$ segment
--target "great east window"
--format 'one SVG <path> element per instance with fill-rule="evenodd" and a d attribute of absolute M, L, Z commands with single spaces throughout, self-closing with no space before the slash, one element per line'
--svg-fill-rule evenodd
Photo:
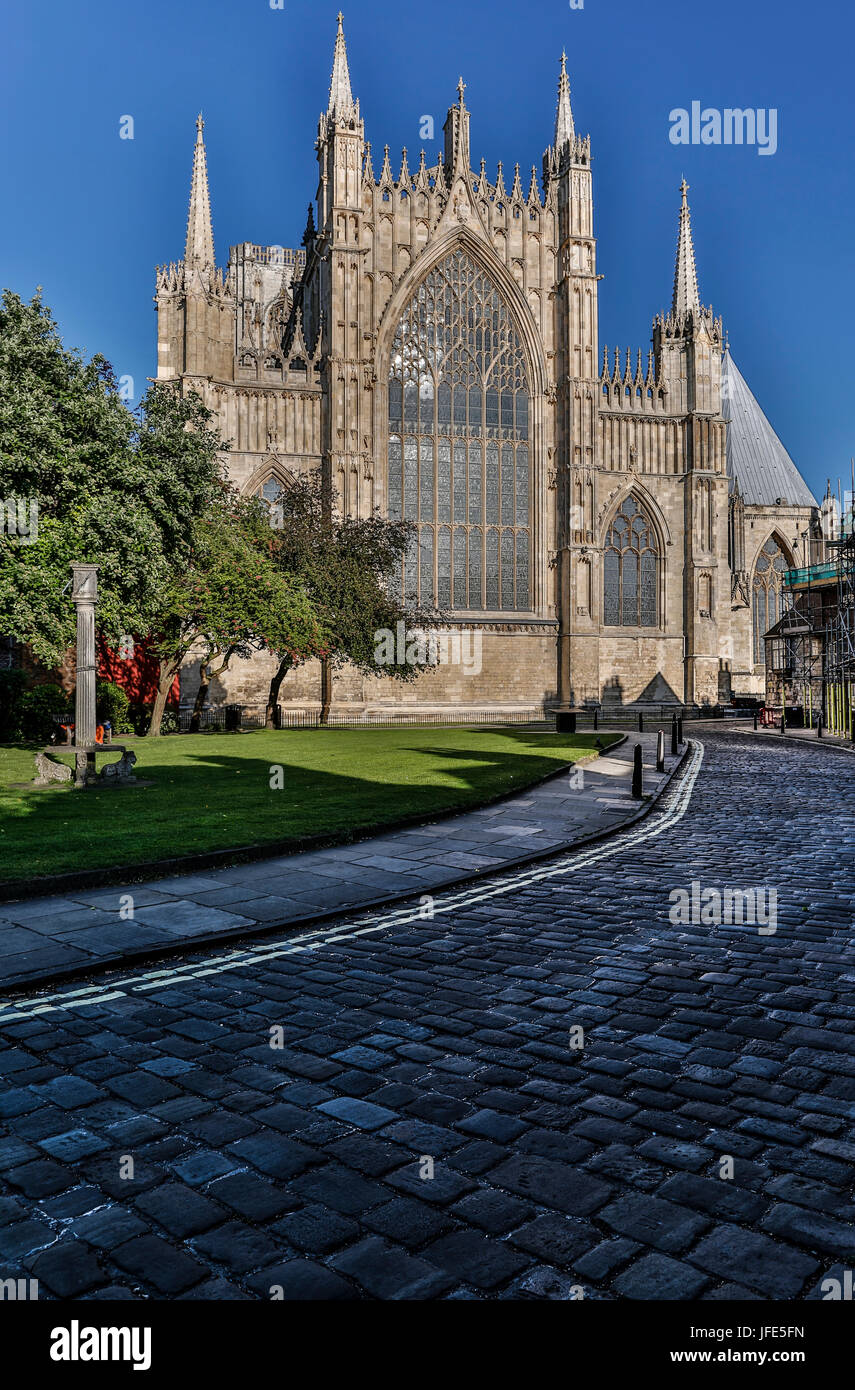
<path fill-rule="evenodd" d="M 449 610 L 529 610 L 531 606 L 531 468 L 529 391 L 524 350 L 509 309 L 488 275 L 463 251 L 455 251 L 433 269 L 418 286 L 401 317 L 392 347 L 389 389 L 388 516 L 417 523 L 418 537 L 402 565 L 399 590 L 408 598 Z"/>

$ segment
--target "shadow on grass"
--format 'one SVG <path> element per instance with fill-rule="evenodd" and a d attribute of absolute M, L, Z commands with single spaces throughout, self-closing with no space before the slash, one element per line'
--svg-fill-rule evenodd
<path fill-rule="evenodd" d="M 289 730 L 265 734 L 265 757 L 255 745 L 256 735 L 222 735 L 238 741 L 232 753 L 213 746 L 188 748 L 185 735 L 169 744 L 136 742 L 137 772 L 155 785 L 147 787 L 90 788 L 80 793 L 62 784 L 47 789 L 0 787 L 0 881 L 164 859 L 270 843 L 282 848 L 318 837 L 340 842 L 400 823 L 475 807 L 532 784 L 569 763 L 574 753 L 596 752 L 595 735 L 563 736 L 531 732 L 458 729 L 444 742 L 431 730 L 429 744 L 418 743 L 411 730 L 356 731 L 370 738 L 341 738 L 355 731 L 331 730 L 311 748 Z M 15 748 L 15 763 L 31 758 L 36 746 Z"/>

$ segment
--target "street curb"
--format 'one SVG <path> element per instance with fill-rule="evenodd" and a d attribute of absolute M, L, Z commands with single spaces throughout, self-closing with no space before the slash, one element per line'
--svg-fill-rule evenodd
<path fill-rule="evenodd" d="M 569 768 L 584 765 L 623 745 L 630 735 L 624 734 L 607 748 L 568 763 L 556 771 L 551 771 L 531 782 L 466 808 L 406 817 L 359 833 L 336 835 L 323 834 L 201 852 L 197 854 L 103 869 L 83 870 L 31 879 L 19 879 L 0 883 L 0 903 L 57 895 L 83 888 L 98 888 L 116 883 L 135 884 L 202 869 L 226 867 L 326 848 L 334 848 L 370 840 L 401 829 L 412 829 L 419 825 L 434 824 L 509 800 L 566 773 Z M 609 733 L 608 729 L 594 732 Z"/>
<path fill-rule="evenodd" d="M 25 980 L 0 986 L 3 1000 L 40 989 L 49 984 L 65 983 L 106 973 L 133 965 L 191 954 L 196 951 L 272 935 L 287 933 L 297 936 L 315 925 L 360 915 L 376 909 L 415 900 L 419 896 L 411 890 L 405 893 L 391 893 L 347 908 L 340 905 L 333 909 L 280 923 L 260 923 L 194 940 L 183 940 L 157 947 L 148 947 L 61 970 L 51 970 L 35 973 Z M 654 810 L 666 790 L 685 762 L 691 750 L 691 742 L 687 739 L 682 751 L 658 788 L 634 814 L 619 824 L 548 849 L 522 855 L 508 861 L 499 869 L 468 871 L 435 887 L 433 896 L 475 881 L 482 881 L 529 864 L 535 864 L 568 852 L 608 841 L 644 819 Z M 566 774 L 567 768 L 542 779 L 536 786 Z M 620 746 L 629 738 L 628 734 L 618 743 L 612 744 L 612 748 Z M 577 761 L 576 766 L 592 759 Z"/>
<path fill-rule="evenodd" d="M 809 749 L 838 752 L 852 756 L 855 752 L 855 747 L 829 741 L 824 738 L 822 740 L 801 738 L 790 735 L 777 733 L 761 733 L 752 729 L 734 729 L 730 731 L 739 733 L 744 737 L 749 737 L 761 745 L 787 743 L 793 746 L 798 746 Z"/>

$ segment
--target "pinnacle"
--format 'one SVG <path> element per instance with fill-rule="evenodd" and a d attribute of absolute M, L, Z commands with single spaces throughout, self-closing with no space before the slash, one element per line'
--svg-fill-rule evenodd
<path fill-rule="evenodd" d="M 214 268 L 215 258 L 206 157 L 203 133 L 204 121 L 200 112 L 196 121 L 196 135 L 184 261 L 187 267 Z"/>
<path fill-rule="evenodd" d="M 561 61 L 561 69 L 559 78 L 554 145 L 555 154 L 559 154 L 575 138 L 575 130 L 570 99 L 570 90 L 569 81 L 566 70 L 566 53 L 562 52 Z"/>
<path fill-rule="evenodd" d="M 680 184 L 681 204 L 672 306 L 672 310 L 675 314 L 696 313 L 700 311 L 700 302 L 691 225 L 691 219 L 687 196 L 689 186 L 684 177 Z"/>
<path fill-rule="evenodd" d="M 350 82 L 345 39 L 343 29 L 343 15 L 339 12 L 327 115 L 335 117 L 349 116 L 353 112 L 354 104 Z"/>

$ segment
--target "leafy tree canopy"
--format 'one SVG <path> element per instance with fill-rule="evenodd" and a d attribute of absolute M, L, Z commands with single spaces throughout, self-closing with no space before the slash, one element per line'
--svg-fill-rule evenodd
<path fill-rule="evenodd" d="M 413 680 L 421 668 L 406 663 L 377 666 L 375 654 L 376 631 L 394 628 L 401 619 L 411 626 L 432 626 L 444 621 L 438 610 L 419 606 L 413 597 L 399 597 L 392 579 L 417 535 L 413 523 L 387 520 L 377 514 L 365 519 L 342 517 L 335 506 L 332 487 L 317 473 L 295 479 L 281 491 L 271 513 L 275 537 L 273 559 L 282 572 L 300 580 L 321 617 L 327 636 L 332 667 L 350 663 L 366 673 Z M 283 679 L 295 661 L 285 655 L 272 679 L 268 697 L 267 720 L 271 724 Z"/>
<path fill-rule="evenodd" d="M 0 612 L 3 631 L 19 638 L 47 666 L 58 664 L 74 639 L 74 609 L 66 588 L 73 559 L 99 565 L 98 628 L 112 644 L 124 633 L 146 634 L 154 629 L 176 571 L 184 568 L 194 543 L 194 524 L 207 511 L 221 488 L 220 440 L 208 410 L 195 394 L 181 399 L 170 385 L 152 385 L 135 416 L 122 401 L 111 366 L 100 354 L 88 361 L 63 345 L 54 319 L 37 294 L 29 304 L 7 289 L 0 298 L 0 502 L 38 503 L 37 539 L 4 536 L 0 542 Z"/>

